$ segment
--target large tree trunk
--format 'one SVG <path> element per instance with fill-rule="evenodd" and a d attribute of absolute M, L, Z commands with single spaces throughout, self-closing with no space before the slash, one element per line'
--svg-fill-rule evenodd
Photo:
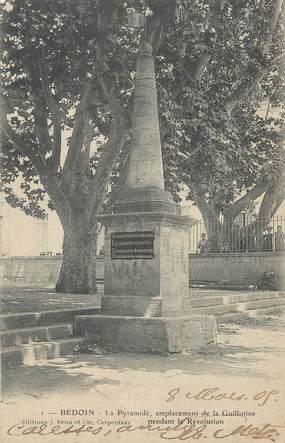
<path fill-rule="evenodd" d="M 206 227 L 207 234 L 210 245 L 210 252 L 220 252 L 222 248 L 222 244 L 221 231 L 222 227 L 220 222 L 216 218 L 214 219 L 204 219 Z"/>
<path fill-rule="evenodd" d="M 69 223 L 64 227 L 63 258 L 59 279 L 56 285 L 56 291 L 66 293 L 85 293 L 94 294 L 97 292 L 96 281 L 96 255 L 97 235 L 95 231 L 91 233 L 86 231 L 84 228 L 84 223 L 79 224 L 77 219 L 75 223 Z"/>
<path fill-rule="evenodd" d="M 237 233 L 235 229 L 234 223 L 234 219 L 232 217 L 228 217 L 224 216 L 223 222 L 221 226 L 221 237 L 220 241 L 221 245 L 221 252 L 227 252 L 232 251 L 237 249 L 238 240 L 237 239 Z"/>
<path fill-rule="evenodd" d="M 223 224 L 219 219 L 219 210 L 207 202 L 198 185 L 192 185 L 192 190 L 194 194 L 194 200 L 202 214 L 203 219 L 205 224 L 211 252 L 246 251 L 264 250 L 263 237 L 264 230 L 279 207 L 284 200 L 284 176 L 282 175 L 275 183 L 265 180 L 260 184 L 257 185 L 239 199 L 224 210 Z M 236 220 L 237 216 L 247 207 L 249 203 L 262 195 L 264 194 L 257 219 L 246 226 L 239 226 Z"/>
<path fill-rule="evenodd" d="M 210 252 L 219 252 L 222 246 L 221 243 L 221 224 L 219 220 L 219 215 L 217 211 L 206 202 L 204 197 L 199 190 L 198 186 L 192 187 L 195 197 L 195 201 L 202 215 L 205 225 L 208 239 L 210 246 Z"/>

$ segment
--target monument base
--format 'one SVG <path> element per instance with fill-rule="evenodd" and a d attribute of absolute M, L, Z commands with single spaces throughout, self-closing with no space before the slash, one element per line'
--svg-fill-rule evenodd
<path fill-rule="evenodd" d="M 162 297 L 129 296 L 101 296 L 101 310 L 102 314 L 107 315 L 131 316 L 146 317 L 146 318 L 153 317 L 162 317 Z"/>
<path fill-rule="evenodd" d="M 83 336 L 87 333 L 96 336 L 100 336 L 106 345 L 111 345 L 114 349 L 132 352 L 141 352 L 161 354 L 169 353 L 190 352 L 196 352 L 210 345 L 215 345 L 217 341 L 216 322 L 213 316 L 159 317 L 153 317 L 149 318 L 143 317 L 108 315 L 86 315 L 75 318 L 75 334 Z"/>

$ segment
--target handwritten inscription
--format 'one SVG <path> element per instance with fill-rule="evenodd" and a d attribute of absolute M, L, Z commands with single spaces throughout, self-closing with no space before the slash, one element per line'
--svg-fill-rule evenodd
<path fill-rule="evenodd" d="M 120 434 L 132 432 L 134 435 L 136 431 L 144 431 L 157 433 L 161 439 L 168 440 L 178 440 L 182 441 L 191 439 L 195 440 L 207 438 L 207 425 L 198 426 L 194 425 L 187 425 L 183 421 L 178 424 L 173 426 L 153 425 L 149 424 L 136 426 L 130 425 L 125 425 L 109 429 L 102 426 L 84 425 L 73 425 L 65 426 L 57 425 L 53 426 L 46 424 L 29 427 L 19 424 L 12 425 L 7 431 L 7 435 L 15 437 L 16 436 L 37 435 L 42 437 L 50 435 L 56 436 L 72 434 L 80 435 L 78 434 L 88 433 L 92 435 L 99 435 L 102 437 L 109 435 L 111 432 Z M 244 437 L 244 441 L 248 442 L 249 438 L 255 440 L 267 440 L 275 443 L 280 434 L 278 430 L 278 426 L 273 426 L 270 422 L 257 426 L 250 424 L 239 426 L 229 431 L 222 428 L 218 429 L 211 433 L 215 439 L 230 439 L 232 442 L 232 436 L 239 436 Z"/>
<path fill-rule="evenodd" d="M 249 398 L 249 394 L 243 392 L 241 393 L 232 392 L 228 393 L 222 391 L 220 387 L 210 387 L 203 389 L 197 393 L 187 392 L 182 392 L 180 387 L 176 387 L 168 392 L 168 397 L 166 398 L 166 402 L 170 402 L 178 398 L 178 396 L 182 394 L 186 399 L 191 400 L 218 401 L 224 400 L 233 401 L 250 400 L 256 401 L 258 406 L 261 407 L 268 403 L 270 400 L 278 401 L 279 390 L 275 389 L 262 391 L 252 394 L 251 398 Z"/>

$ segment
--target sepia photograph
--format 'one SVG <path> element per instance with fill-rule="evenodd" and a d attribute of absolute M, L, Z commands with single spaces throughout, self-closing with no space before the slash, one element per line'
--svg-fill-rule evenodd
<path fill-rule="evenodd" d="M 285 0 L 0 0 L 1 69 L 0 122 L 1 145 L 0 244 L 0 312 L 1 370 L 0 435 L 2 443 L 159 443 L 165 441 L 196 441 L 240 443 L 285 443 L 285 67 Z"/>

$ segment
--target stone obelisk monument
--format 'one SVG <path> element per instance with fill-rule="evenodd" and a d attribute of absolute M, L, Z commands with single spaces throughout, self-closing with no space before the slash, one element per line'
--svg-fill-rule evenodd
<path fill-rule="evenodd" d="M 193 351 L 216 341 L 216 329 L 214 317 L 191 316 L 188 269 L 188 256 L 190 229 L 194 222 L 188 217 L 181 216 L 181 210 L 164 188 L 164 181 L 160 137 L 154 64 L 151 45 L 145 42 L 140 47 L 137 64 L 132 131 L 132 144 L 125 188 L 120 193 L 114 205 L 113 214 L 98 217 L 105 226 L 105 246 L 104 293 L 100 315 L 78 317 L 76 321 L 76 331 L 82 334 L 87 331 L 92 334 L 101 336 L 105 342 L 124 350 L 143 352 L 170 352 Z"/>

